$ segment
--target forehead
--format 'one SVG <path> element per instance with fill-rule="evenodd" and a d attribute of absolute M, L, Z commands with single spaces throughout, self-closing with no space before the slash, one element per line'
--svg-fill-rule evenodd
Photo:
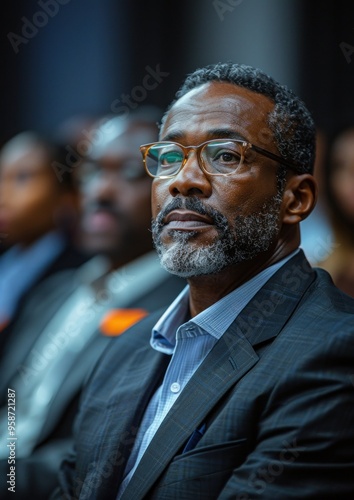
<path fill-rule="evenodd" d="M 25 169 L 29 171 L 34 170 L 46 170 L 50 160 L 49 159 L 48 153 L 42 145 L 34 143 L 25 143 L 23 144 L 14 144 L 13 146 L 6 148 L 0 158 L 0 168 L 4 174 L 4 172 L 9 172 L 13 170 L 21 169 L 21 170 Z"/>
<path fill-rule="evenodd" d="M 197 133 L 206 140 L 213 137 L 213 131 L 224 130 L 229 130 L 247 141 L 265 145 L 273 136 L 268 125 L 268 115 L 274 108 L 274 103 L 267 97 L 230 83 L 222 82 L 209 82 L 190 91 L 177 101 L 170 110 L 161 129 L 161 139 L 168 138 L 178 140 L 178 136 L 185 138 L 192 133 Z"/>

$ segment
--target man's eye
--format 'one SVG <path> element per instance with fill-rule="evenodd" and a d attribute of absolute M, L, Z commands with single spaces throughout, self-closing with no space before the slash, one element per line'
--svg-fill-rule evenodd
<path fill-rule="evenodd" d="M 226 162 L 230 162 L 234 161 L 238 159 L 236 155 L 234 153 L 226 152 L 221 154 L 221 159 Z"/>
<path fill-rule="evenodd" d="M 181 163 L 183 161 L 183 157 L 180 152 L 176 151 L 172 151 L 170 152 L 162 153 L 160 156 L 159 161 L 162 166 L 165 165 L 169 165 L 177 163 Z"/>
<path fill-rule="evenodd" d="M 237 164 L 240 160 L 240 156 L 238 153 L 231 151 L 221 151 L 214 157 L 214 161 L 217 161 L 227 163 L 232 163 L 237 162 Z"/>

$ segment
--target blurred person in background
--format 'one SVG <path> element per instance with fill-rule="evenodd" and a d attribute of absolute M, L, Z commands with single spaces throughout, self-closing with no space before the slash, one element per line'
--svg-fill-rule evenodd
<path fill-rule="evenodd" d="M 16 420 L 18 434 L 21 438 L 17 446 L 16 477 L 16 498 L 28 499 L 30 495 L 37 500 L 46 499 L 56 484 L 59 464 L 71 445 L 71 429 L 82 384 L 109 340 L 120 333 L 150 311 L 166 306 L 185 285 L 185 281 L 166 272 L 160 265 L 156 252 L 152 250 L 150 193 L 152 180 L 145 173 L 139 147 L 141 143 L 155 141 L 158 134 L 157 123 L 161 118 L 160 110 L 148 107 L 141 107 L 124 118 L 118 117 L 103 120 L 92 127 L 84 142 L 89 155 L 81 162 L 79 157 L 84 145 L 80 139 L 75 148 L 69 148 L 66 163 L 56 170 L 57 175 L 78 177 L 81 194 L 81 245 L 92 257 L 74 273 L 62 272 L 44 282 L 40 291 L 32 296 L 27 308 L 18 320 L 13 337 L 16 341 L 8 351 L 5 363 L 0 366 L 0 392 L 7 397 L 7 387 L 14 388 L 19 404 Z M 7 465 L 5 450 L 1 456 L 0 467 L 1 481 L 5 482 Z M 0 418 L 4 434 L 7 409 L 4 405 Z M 26 355 L 18 350 L 18 345 L 27 345 Z M 3 482 L 0 489 L 1 499 L 7 490 Z"/>
<path fill-rule="evenodd" d="M 332 251 L 327 258 L 317 265 L 327 270 L 331 275 L 336 285 L 346 293 L 354 297 L 354 125 L 344 128 L 337 132 L 331 142 L 331 147 L 329 153 L 329 159 L 327 164 L 326 187 L 326 191 L 328 202 L 328 210 L 334 236 Z"/>
<path fill-rule="evenodd" d="M 49 276 L 60 270 L 77 267 L 84 262 L 84 258 L 73 246 L 70 239 L 71 235 L 69 231 L 75 219 L 77 204 L 77 193 L 71 177 L 60 183 L 54 173 L 51 164 L 55 160 L 60 161 L 64 153 L 60 147 L 32 131 L 27 131 L 17 135 L 4 145 L 0 153 L 0 233 L 4 235 L 3 243 L 10 247 L 0 258 L 0 331 L 8 325 L 8 329 L 0 334 L 0 353 L 8 338 L 11 323 L 36 286 Z"/>

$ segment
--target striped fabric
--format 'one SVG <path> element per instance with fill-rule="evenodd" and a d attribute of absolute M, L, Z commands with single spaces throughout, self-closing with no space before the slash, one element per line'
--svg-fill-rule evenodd
<path fill-rule="evenodd" d="M 188 304 L 189 296 L 189 286 L 185 288 L 171 305 L 153 328 L 151 340 L 151 346 L 156 350 L 172 356 L 162 384 L 151 399 L 144 416 L 131 454 L 128 460 L 125 472 L 125 478 L 121 485 L 117 499 L 120 498 L 136 469 L 144 453 L 169 410 L 176 401 L 184 388 L 201 363 L 238 315 L 254 296 L 271 277 L 282 266 L 300 250 L 296 250 L 285 258 L 269 267 L 193 318 L 188 320 L 189 308 Z"/>

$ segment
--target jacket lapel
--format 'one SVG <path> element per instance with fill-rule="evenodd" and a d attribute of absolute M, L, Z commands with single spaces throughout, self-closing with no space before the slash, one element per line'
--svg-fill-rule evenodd
<path fill-rule="evenodd" d="M 256 362 L 258 357 L 246 339 L 238 345 L 230 348 L 224 338 L 221 338 L 185 388 L 162 423 L 145 453 L 138 467 L 124 493 L 122 500 L 134 498 L 138 500 L 145 495 L 162 472 L 197 427 L 214 407 L 225 392 L 237 382 Z"/>
<path fill-rule="evenodd" d="M 314 279 L 315 275 L 301 251 L 280 269 L 262 288 L 244 309 L 217 343 L 186 386 L 157 431 L 124 493 L 122 500 L 139 499 L 145 495 L 194 431 L 205 419 L 229 389 L 233 386 L 255 365 L 259 358 L 254 347 L 277 336 L 298 305 L 301 298 Z"/>
<path fill-rule="evenodd" d="M 301 251 L 281 267 L 278 271 L 261 289 L 238 316 L 236 320 L 238 334 L 242 335 L 254 346 L 277 336 L 282 329 L 289 320 L 295 310 L 299 305 L 306 291 L 313 282 L 316 276 L 314 271 L 306 259 L 303 252 Z"/>
<path fill-rule="evenodd" d="M 92 458 L 83 481 L 84 487 L 81 494 L 85 496 L 85 492 L 90 491 L 94 494 L 89 499 L 105 500 L 115 498 L 136 436 L 139 425 L 147 404 L 157 388 L 162 382 L 170 357 L 151 349 L 148 341 L 148 337 L 144 337 L 145 342 L 140 342 L 136 349 L 129 352 L 129 363 L 124 364 L 124 371 L 119 371 L 120 379 L 111 378 L 112 391 L 108 398 L 107 403 L 100 413 L 98 421 L 97 412 L 93 416 L 93 422 L 98 431 L 92 446 Z M 150 331 L 158 319 L 155 313 L 142 322 L 145 331 Z M 140 324 L 133 327 L 130 336 L 134 335 L 133 329 L 141 330 Z M 113 375 L 111 371 L 107 371 L 107 376 Z"/>

